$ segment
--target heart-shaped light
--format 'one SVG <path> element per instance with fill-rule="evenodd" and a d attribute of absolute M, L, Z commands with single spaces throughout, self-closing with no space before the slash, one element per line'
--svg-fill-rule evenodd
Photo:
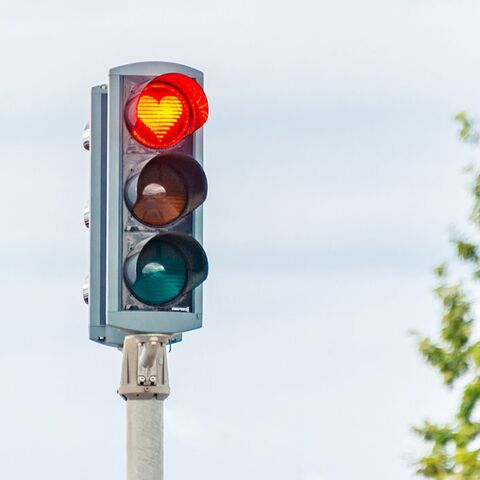
<path fill-rule="evenodd" d="M 147 85 L 137 97 L 134 104 L 128 104 L 134 107 L 133 128 L 130 130 L 135 139 L 144 145 L 151 148 L 167 148 L 179 142 L 188 132 L 191 126 L 191 111 L 186 99 L 180 91 L 171 85 L 160 83 Z M 131 121 L 127 115 L 127 124 Z M 129 110 L 127 105 L 127 113 Z"/>
<path fill-rule="evenodd" d="M 134 90 L 126 102 L 124 114 L 127 127 L 132 136 L 141 144 L 152 149 L 165 149 L 173 146 L 202 126 L 208 118 L 208 101 L 200 85 L 193 79 L 185 75 L 176 73 L 168 73 L 155 78 L 140 89 Z"/>
<path fill-rule="evenodd" d="M 176 124 L 183 114 L 184 106 L 178 97 L 171 95 L 165 96 L 158 101 L 153 97 L 149 95 L 144 95 L 139 98 L 137 109 L 137 116 L 156 136 L 161 143 L 165 136 Z"/>

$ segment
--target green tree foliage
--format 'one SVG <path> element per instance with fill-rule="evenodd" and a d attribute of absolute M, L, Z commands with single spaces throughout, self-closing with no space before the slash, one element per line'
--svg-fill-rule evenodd
<path fill-rule="evenodd" d="M 465 110 L 457 114 L 454 119 L 460 126 L 459 135 L 462 141 L 467 143 L 478 144 L 480 137 L 480 133 L 477 127 L 477 122 L 466 114 Z"/>
<path fill-rule="evenodd" d="M 416 462 L 417 474 L 426 478 L 442 480 L 480 480 L 480 340 L 476 339 L 472 329 L 474 319 L 471 302 L 465 289 L 470 279 L 459 282 L 450 282 L 445 264 L 440 266 L 435 271 L 438 282 L 435 294 L 441 306 L 441 328 L 437 338 L 419 338 L 418 343 L 420 352 L 426 361 L 440 373 L 445 384 L 449 387 L 453 387 L 458 383 L 461 390 L 461 395 L 457 410 L 451 421 L 446 424 L 435 424 L 427 421 L 413 430 L 428 444 L 428 453 Z M 472 269 L 472 280 L 480 280 L 480 245 L 464 238 L 456 238 L 452 240 L 458 259 Z M 479 145 L 480 135 L 475 122 L 462 111 L 454 118 L 460 125 L 460 138 L 466 143 Z M 480 230 L 480 172 L 471 167 L 473 204 L 470 220 L 476 228 Z"/>

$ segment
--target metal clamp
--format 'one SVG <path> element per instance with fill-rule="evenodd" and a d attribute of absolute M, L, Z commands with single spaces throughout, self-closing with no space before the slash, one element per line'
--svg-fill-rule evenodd
<path fill-rule="evenodd" d="M 135 335 L 125 337 L 123 352 L 122 370 L 120 386 L 118 390 L 119 395 L 127 400 L 156 398 L 160 400 L 167 398 L 170 393 L 166 353 L 166 346 L 173 337 L 169 335 L 153 334 L 148 334 L 144 335 Z"/>

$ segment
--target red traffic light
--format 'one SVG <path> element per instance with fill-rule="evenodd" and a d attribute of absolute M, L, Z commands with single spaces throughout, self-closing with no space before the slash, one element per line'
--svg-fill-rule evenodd
<path fill-rule="evenodd" d="M 128 129 L 133 137 L 144 146 L 155 149 L 162 149 L 170 147 L 176 144 L 186 136 L 194 132 L 204 124 L 208 117 L 208 102 L 204 91 L 196 81 L 185 75 L 177 73 L 170 73 L 157 77 L 141 87 L 130 96 L 125 107 L 125 119 Z"/>

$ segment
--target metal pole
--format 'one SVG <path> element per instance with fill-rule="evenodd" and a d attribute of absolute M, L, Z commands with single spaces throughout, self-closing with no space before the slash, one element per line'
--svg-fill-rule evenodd
<path fill-rule="evenodd" d="M 163 446 L 163 406 L 164 401 L 154 398 L 149 400 L 127 400 L 127 480 L 163 480 L 163 461 L 164 457 Z"/>
<path fill-rule="evenodd" d="M 163 401 L 170 393 L 166 355 L 166 346 L 172 337 L 158 334 L 126 336 L 124 343 L 121 381 L 118 393 L 127 400 L 127 480 L 163 480 L 163 460 L 164 456 L 163 445 L 164 430 L 163 425 Z"/>

